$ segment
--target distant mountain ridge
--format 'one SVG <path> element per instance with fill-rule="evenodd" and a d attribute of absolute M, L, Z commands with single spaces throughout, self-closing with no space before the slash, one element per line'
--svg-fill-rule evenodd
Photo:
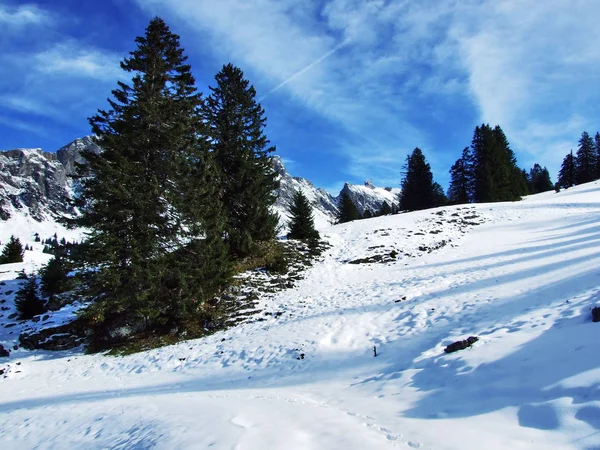
<path fill-rule="evenodd" d="M 75 172 L 75 164 L 84 162 L 81 152 L 87 148 L 98 154 L 101 150 L 90 135 L 75 140 L 53 153 L 35 149 L 19 149 L 0 151 L 0 220 L 6 221 L 15 214 L 29 215 L 36 221 L 52 220 L 57 214 L 74 213 L 65 198 L 73 196 L 74 184 L 71 177 Z M 273 209 L 279 214 L 282 231 L 286 229 L 289 218 L 289 207 L 295 192 L 302 191 L 312 204 L 317 228 L 324 228 L 335 222 L 339 196 L 335 197 L 323 189 L 316 187 L 307 179 L 290 175 L 279 156 L 274 156 L 273 161 L 274 169 L 279 173 L 280 187 L 276 192 L 277 199 Z M 346 183 L 340 193 L 344 192 L 348 194 L 357 206 L 362 215 L 366 210 L 377 212 L 386 201 L 390 206 L 395 203 L 399 189 L 379 188 L 367 181 L 363 186 Z"/>

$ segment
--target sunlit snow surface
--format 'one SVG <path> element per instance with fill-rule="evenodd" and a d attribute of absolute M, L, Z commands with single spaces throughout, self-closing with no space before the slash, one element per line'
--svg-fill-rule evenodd
<path fill-rule="evenodd" d="M 126 357 L 88 356 L 78 351 L 52 352 L 18 350 L 0 361 L 0 368 L 7 368 L 7 378 L 0 378 L 0 449 L 273 449 L 362 449 L 395 448 L 451 449 L 600 449 L 600 323 L 591 323 L 591 307 L 600 302 L 600 184 L 592 183 L 560 192 L 532 196 L 521 202 L 454 207 L 371 219 L 327 228 L 322 232 L 333 246 L 294 289 L 281 292 L 264 307 L 284 312 L 281 317 L 247 323 L 209 337 Z M 24 264 L 0 266 L 0 278 L 8 282 L 0 291 L 12 313 L 13 294 L 5 295 L 19 270 L 40 261 L 32 251 Z M 447 356 L 442 351 L 447 344 L 472 335 L 481 337 L 472 348 Z M 355 260 L 396 251 L 398 260 L 382 264 L 348 264 Z M 0 319 L 0 338 L 6 347 L 14 345 L 20 325 L 5 329 L 6 316 Z M 459 218 L 472 224 L 466 225 L 451 221 Z M 2 228 L 0 239 L 11 233 Z M 446 245 L 431 252 L 442 240 Z"/>

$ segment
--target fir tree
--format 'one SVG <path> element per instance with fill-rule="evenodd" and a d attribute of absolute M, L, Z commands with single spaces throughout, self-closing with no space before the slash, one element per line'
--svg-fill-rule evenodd
<path fill-rule="evenodd" d="M 24 250 L 21 243 L 19 239 L 11 236 L 9 240 L 4 247 L 2 252 L 0 255 L 0 264 L 23 262 Z"/>
<path fill-rule="evenodd" d="M 450 169 L 450 185 L 448 191 L 448 202 L 451 204 L 462 204 L 469 203 L 470 199 L 470 188 L 471 176 L 469 163 L 471 159 L 469 147 L 466 147 L 463 151 L 461 158 L 458 159 Z"/>
<path fill-rule="evenodd" d="M 407 156 L 404 176 L 401 182 L 400 205 L 400 210 L 405 211 L 411 211 L 429 208 L 436 206 L 437 199 L 431 169 L 422 152 L 419 148 L 415 148 L 413 152 Z"/>
<path fill-rule="evenodd" d="M 542 168 L 539 164 L 535 163 L 533 167 L 530 171 L 528 178 L 529 184 L 529 194 L 535 194 L 549 191 L 554 189 L 554 185 L 551 180 L 549 173 L 546 167 Z"/>
<path fill-rule="evenodd" d="M 25 281 L 15 295 L 15 305 L 21 320 L 28 320 L 39 314 L 43 314 L 46 310 L 44 303 L 39 297 L 36 276 L 32 274 L 25 277 Z"/>
<path fill-rule="evenodd" d="M 346 191 L 342 191 L 338 200 L 338 206 L 337 223 L 344 223 L 355 220 L 359 220 L 359 213 L 357 207 L 354 203 Z"/>
<path fill-rule="evenodd" d="M 448 199 L 446 196 L 442 187 L 439 183 L 435 182 L 433 182 L 433 191 L 434 205 L 435 207 L 444 206 L 448 204 Z"/>
<path fill-rule="evenodd" d="M 587 132 L 584 131 L 579 141 L 579 145 L 576 157 L 576 183 L 579 184 L 586 183 L 597 179 L 598 154 L 597 154 L 594 141 Z"/>
<path fill-rule="evenodd" d="M 292 203 L 290 206 L 290 215 L 289 232 L 287 236 L 290 239 L 319 239 L 319 234 L 316 230 L 314 224 L 314 220 L 312 207 L 305 195 L 301 191 L 297 191 L 294 195 Z"/>
<path fill-rule="evenodd" d="M 120 80 L 109 101 L 110 111 L 101 110 L 89 120 L 102 153 L 83 152 L 87 165 L 77 166 L 82 188 L 79 204 L 81 215 L 65 222 L 90 229 L 85 241 L 76 247 L 72 257 L 76 266 L 88 270 L 81 294 L 95 301 L 87 312 L 100 327 L 120 317 L 141 319 L 149 326 L 175 327 L 183 315 L 196 311 L 229 274 L 229 262 L 223 257 L 225 248 L 221 236 L 215 165 L 212 161 L 200 108 L 202 100 L 178 40 L 161 18 L 153 18 L 143 36 L 136 38 L 137 47 L 121 64 L 122 70 L 133 75 L 130 85 Z"/>
<path fill-rule="evenodd" d="M 277 230 L 278 216 L 269 210 L 276 198 L 274 191 L 279 186 L 278 175 L 273 166 L 271 153 L 275 151 L 275 147 L 270 146 L 264 131 L 266 120 L 263 108 L 256 100 L 256 91 L 243 76 L 243 71 L 229 63 L 215 76 L 216 84 L 207 100 L 205 110 L 206 119 L 210 127 L 210 138 L 213 152 L 220 170 L 220 183 L 225 211 L 227 240 L 233 254 L 244 255 L 252 252 L 254 242 L 268 240 L 274 238 Z"/>
<path fill-rule="evenodd" d="M 572 149 L 571 152 L 565 156 L 562 162 L 561 167 L 559 171 L 557 185 L 558 183 L 558 187 L 566 189 L 575 185 L 576 183 L 576 175 L 577 171 L 576 166 L 576 160 L 573 154 Z"/>
<path fill-rule="evenodd" d="M 41 286 L 41 291 L 44 296 L 52 298 L 57 295 L 68 291 L 72 286 L 71 280 L 69 277 L 70 269 L 66 260 L 60 256 L 55 256 L 40 270 Z"/>
<path fill-rule="evenodd" d="M 517 166 L 515 156 L 502 129 L 497 125 L 493 130 L 487 123 L 476 127 L 471 146 L 471 174 L 470 197 L 475 202 L 516 201 L 528 193 L 527 186 L 521 171 Z"/>

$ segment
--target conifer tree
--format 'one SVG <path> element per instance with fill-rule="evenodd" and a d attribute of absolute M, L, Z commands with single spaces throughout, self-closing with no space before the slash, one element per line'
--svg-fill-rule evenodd
<path fill-rule="evenodd" d="M 68 291 L 72 286 L 71 280 L 69 277 L 70 270 L 67 262 L 62 255 L 56 255 L 40 270 L 41 286 L 41 291 L 44 296 L 52 298 L 57 295 Z"/>
<path fill-rule="evenodd" d="M 44 303 L 39 297 L 36 276 L 33 274 L 25 276 L 25 281 L 15 295 L 15 305 L 21 320 L 28 320 L 37 315 L 44 313 L 46 310 Z"/>
<path fill-rule="evenodd" d="M 338 206 L 337 223 L 344 223 L 355 220 L 359 220 L 359 213 L 357 207 L 354 203 L 346 191 L 342 191 L 338 200 Z"/>
<path fill-rule="evenodd" d="M 539 164 L 535 163 L 533 167 L 530 171 L 528 179 L 529 183 L 529 194 L 535 194 L 549 191 L 554 189 L 554 185 L 551 180 L 549 173 L 546 167 L 542 168 Z"/>
<path fill-rule="evenodd" d="M 229 262 L 223 258 L 225 246 L 221 238 L 220 212 L 215 189 L 216 170 L 211 158 L 200 108 L 202 100 L 178 39 L 158 16 L 149 23 L 144 36 L 136 38 L 137 47 L 121 64 L 122 70 L 133 75 L 130 85 L 120 80 L 109 101 L 110 111 L 99 110 L 90 120 L 97 143 L 104 151 L 99 154 L 84 152 L 87 164 L 78 166 L 78 175 L 81 180 L 80 216 L 65 222 L 90 230 L 84 242 L 74 251 L 73 261 L 79 268 L 88 269 L 81 293 L 94 302 L 87 312 L 99 326 L 119 317 L 143 322 L 148 326 L 174 327 L 183 315 L 195 312 L 229 274 Z"/>
<path fill-rule="evenodd" d="M 278 218 L 270 209 L 276 199 L 274 191 L 279 186 L 278 175 L 273 166 L 271 153 L 275 151 L 275 147 L 270 146 L 264 131 L 266 120 L 263 108 L 256 100 L 256 91 L 243 76 L 243 71 L 229 63 L 216 76 L 216 87 L 210 87 L 211 93 L 206 102 L 205 115 L 210 128 L 209 132 L 213 152 L 220 170 L 220 183 L 224 207 L 227 238 L 232 254 L 244 255 L 252 252 L 254 242 L 272 239 L 276 234 Z"/>
<path fill-rule="evenodd" d="M 596 171 L 597 177 L 600 177 L 600 132 L 596 132 L 594 139 L 595 149 L 595 150 L 597 157 L 597 162 Z"/>
<path fill-rule="evenodd" d="M 450 183 L 448 191 L 448 202 L 451 204 L 462 204 L 469 203 L 470 199 L 470 188 L 471 176 L 469 163 L 471 159 L 469 147 L 465 147 L 461 156 L 452 166 L 450 170 Z"/>
<path fill-rule="evenodd" d="M 448 204 L 448 199 L 446 196 L 442 187 L 439 183 L 435 182 L 433 182 L 433 194 L 434 202 L 433 206 L 435 207 L 444 206 Z"/>
<path fill-rule="evenodd" d="M 23 262 L 24 250 L 20 241 L 19 238 L 15 238 L 15 236 L 11 236 L 9 240 L 5 245 L 1 254 L 0 255 L 0 264 Z"/>
<path fill-rule="evenodd" d="M 579 145 L 576 157 L 576 183 L 579 184 L 586 183 L 597 179 L 598 154 L 597 154 L 594 141 L 587 132 L 584 131 L 579 141 Z"/>
<path fill-rule="evenodd" d="M 576 183 L 576 175 L 577 171 L 576 164 L 576 160 L 573 154 L 572 149 L 571 152 L 566 155 L 563 160 L 559 171 L 557 183 L 558 187 L 566 189 L 575 185 Z"/>
<path fill-rule="evenodd" d="M 411 154 L 407 156 L 404 176 L 401 182 L 400 205 L 400 210 L 405 211 L 411 211 L 429 208 L 437 206 L 437 202 L 433 177 L 430 166 L 427 162 L 422 152 L 419 148 L 415 148 Z"/>
<path fill-rule="evenodd" d="M 314 219 L 312 207 L 305 195 L 301 191 L 297 191 L 294 195 L 290 209 L 290 218 L 288 238 L 293 239 L 319 239 L 319 234 L 314 225 Z"/>
<path fill-rule="evenodd" d="M 515 201 L 528 193 L 526 181 L 523 179 L 521 170 L 517 166 L 515 156 L 502 129 L 497 125 L 493 130 L 487 123 L 476 127 L 471 146 L 471 192 L 470 197 L 475 202 Z"/>

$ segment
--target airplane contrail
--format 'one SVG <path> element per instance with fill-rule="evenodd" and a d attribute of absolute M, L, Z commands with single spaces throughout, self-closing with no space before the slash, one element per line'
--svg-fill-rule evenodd
<path fill-rule="evenodd" d="M 296 78 L 303 74 L 329 57 L 334 53 L 347 44 L 348 40 L 345 40 L 334 48 L 326 53 L 322 56 L 316 60 L 294 74 L 289 77 L 264 95 L 259 99 L 259 102 L 265 98 L 278 90 Z"/>

